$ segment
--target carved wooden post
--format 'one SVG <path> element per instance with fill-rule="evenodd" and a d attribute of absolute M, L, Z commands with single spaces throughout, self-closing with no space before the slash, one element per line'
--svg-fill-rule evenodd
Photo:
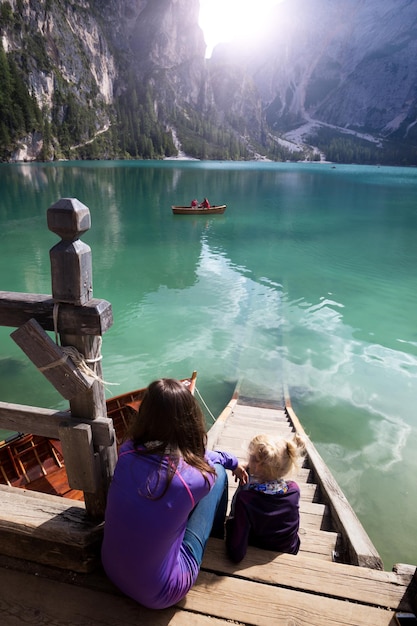
<path fill-rule="evenodd" d="M 59 333 L 59 303 L 66 303 L 83 306 L 92 299 L 92 268 L 91 251 L 88 245 L 80 241 L 79 237 L 90 228 L 91 224 L 89 209 L 75 198 L 64 198 L 52 205 L 47 212 L 48 228 L 62 238 L 50 251 L 52 282 L 52 296 L 56 306 L 55 317 L 57 329 Z M 66 464 L 77 465 L 77 454 L 80 458 L 84 449 L 85 459 L 94 459 L 90 467 L 86 468 L 80 484 L 73 487 L 83 489 L 87 513 L 92 517 L 103 518 L 107 491 L 113 473 L 117 455 L 115 442 L 112 448 L 95 447 L 88 429 L 71 427 L 70 419 L 66 428 L 64 424 L 60 434 L 65 454 L 65 446 L 67 450 Z M 92 335 L 61 334 L 60 339 L 62 346 L 73 346 L 82 354 L 86 362 L 100 380 L 96 380 L 91 388 L 69 399 L 72 417 L 92 419 L 107 416 L 104 388 L 102 381 L 101 350 L 101 337 Z"/>

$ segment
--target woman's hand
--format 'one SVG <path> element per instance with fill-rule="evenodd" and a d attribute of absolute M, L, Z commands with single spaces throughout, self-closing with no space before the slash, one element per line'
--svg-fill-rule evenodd
<path fill-rule="evenodd" d="M 239 485 L 244 485 L 248 483 L 248 476 L 247 469 L 244 465 L 239 464 L 238 465 L 232 472 L 235 478 L 235 482 L 239 481 Z"/>

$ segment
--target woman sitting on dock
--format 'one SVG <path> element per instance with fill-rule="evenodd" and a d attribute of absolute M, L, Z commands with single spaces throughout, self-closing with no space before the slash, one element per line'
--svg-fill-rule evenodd
<path fill-rule="evenodd" d="M 227 477 L 225 469 L 229 469 L 244 483 L 247 479 L 246 470 L 233 455 L 223 452 L 206 452 L 206 433 L 204 417 L 197 400 L 182 383 L 174 379 L 160 379 L 149 384 L 130 432 L 130 439 L 121 446 L 113 480 L 108 495 L 102 551 L 102 562 L 108 576 L 125 594 L 149 608 L 165 608 L 175 604 L 183 598 L 196 581 L 209 535 L 223 538 L 227 498 Z"/>
<path fill-rule="evenodd" d="M 300 490 L 296 482 L 285 479 L 292 471 L 298 469 L 300 461 L 305 451 L 304 444 L 297 434 L 293 440 L 280 439 L 276 440 L 269 436 L 260 434 L 253 438 L 249 445 L 249 461 L 248 465 L 249 483 L 239 486 L 232 501 L 231 514 L 226 523 L 226 546 L 229 557 L 235 562 L 240 562 L 246 554 L 248 544 L 265 549 L 294 554 L 298 552 L 300 544 L 299 533 L 299 506 Z"/>

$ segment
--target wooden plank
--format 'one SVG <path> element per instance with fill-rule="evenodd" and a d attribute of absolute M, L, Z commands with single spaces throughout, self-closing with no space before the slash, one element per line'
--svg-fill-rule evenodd
<path fill-rule="evenodd" d="M 251 430 L 255 430 L 256 433 L 264 432 L 265 428 L 269 433 L 275 429 L 279 429 L 285 431 L 291 431 L 293 430 L 288 421 L 278 420 L 259 420 L 238 414 L 234 419 L 227 422 L 226 429 L 235 433 L 235 434 L 239 433 L 239 428 L 248 428 Z"/>
<path fill-rule="evenodd" d="M 299 532 L 300 540 L 300 552 L 314 556 L 315 558 L 324 559 L 328 561 L 333 561 L 333 556 L 340 538 L 337 532 L 318 530 L 314 528 L 307 528 L 300 526 Z"/>
<path fill-rule="evenodd" d="M 46 494 L 40 494 L 24 489 L 18 489 L 4 485 L 0 485 L 0 497 L 2 512 L 0 520 L 0 529 L 12 529 L 14 525 L 18 526 L 20 532 L 30 534 L 35 530 L 42 536 L 49 537 L 56 531 L 60 535 L 64 532 L 70 541 L 75 541 L 82 544 L 88 540 L 88 536 L 83 537 L 79 532 L 79 528 L 85 528 L 87 533 L 96 532 L 97 524 L 91 522 L 85 515 L 85 505 L 81 502 L 73 502 L 69 503 L 64 499 Z M 50 519 L 54 520 L 54 524 L 49 524 Z"/>
<path fill-rule="evenodd" d="M 92 428 L 94 442 L 98 445 L 107 446 L 112 446 L 115 441 L 115 437 L 113 423 L 111 419 L 104 416 L 93 420 L 85 419 L 78 419 L 72 415 L 67 411 L 58 411 L 25 405 L 2 402 L 0 402 L 0 428 L 7 428 L 19 432 L 26 432 L 54 439 L 59 439 L 59 427 L 61 423 L 67 421 L 71 417 L 71 424 L 87 424 Z"/>
<path fill-rule="evenodd" d="M 302 501 L 300 504 L 300 514 L 305 513 L 314 514 L 319 517 L 326 516 L 328 515 L 328 508 L 325 504 L 317 502 Z"/>
<path fill-rule="evenodd" d="M 253 437 L 259 434 L 267 434 L 273 437 L 291 439 L 294 434 L 287 426 L 283 426 L 279 424 L 273 424 L 267 429 L 265 428 L 261 429 L 257 428 L 257 425 L 250 422 L 233 425 L 233 429 L 230 423 L 226 425 L 221 435 L 221 441 L 227 442 L 222 445 L 229 445 L 240 446 L 242 450 L 247 453 L 248 445 Z"/>
<path fill-rule="evenodd" d="M 293 623 L 299 626 L 355 626 L 388 626 L 392 626 L 393 613 L 388 610 L 363 605 L 289 589 L 267 585 L 242 579 L 219 576 L 212 572 L 201 571 L 195 585 L 179 604 L 179 607 L 198 612 L 208 611 L 214 617 L 261 626 L 271 626 L 271 624 L 288 624 Z"/>
<path fill-rule="evenodd" d="M 271 400 L 269 397 L 268 399 L 257 397 L 259 396 L 254 397 L 253 395 L 249 396 L 242 392 L 242 386 L 239 380 L 237 387 L 239 406 L 243 406 L 247 405 L 252 406 L 256 405 L 262 408 L 278 410 L 282 410 L 285 409 L 284 402 L 284 398 L 280 399 L 275 399 Z"/>
<path fill-rule="evenodd" d="M 0 609 L 2 626 L 20 626 L 24 624 L 46 624 L 57 626 L 129 626 L 136 624 L 143 626 L 223 626 L 228 622 L 202 614 L 180 610 L 175 607 L 158 611 L 147 609 L 121 594 L 109 583 L 104 590 L 85 588 L 29 574 L 0 567 Z"/>
<path fill-rule="evenodd" d="M 54 331 L 53 311 L 55 303 L 51 295 L 0 291 L 0 326 L 19 327 L 34 317 L 45 330 Z M 59 311 L 58 332 L 68 334 L 91 335 L 103 335 L 113 324 L 113 316 L 111 304 L 105 300 L 92 298 L 89 302 L 82 306 L 64 304 L 60 304 Z"/>
<path fill-rule="evenodd" d="M 287 420 L 284 408 L 265 408 L 256 404 L 251 405 L 247 405 L 241 404 L 238 398 L 237 404 L 234 410 L 234 416 L 238 415 L 242 415 L 246 417 L 254 417 L 257 419 L 272 420 L 274 421 L 278 419 Z"/>
<path fill-rule="evenodd" d="M 245 424 L 249 424 L 254 427 L 257 432 L 261 432 L 264 427 L 268 430 L 275 427 L 279 427 L 292 429 L 291 425 L 288 420 L 282 417 L 278 418 L 265 419 L 260 417 L 255 414 L 254 415 L 248 414 L 243 414 L 238 410 L 234 412 L 233 417 L 228 420 L 228 425 L 233 429 L 240 426 L 245 426 Z"/>
<path fill-rule="evenodd" d="M 296 481 L 300 483 L 301 482 L 305 483 L 312 482 L 311 477 L 311 472 L 309 468 L 301 467 L 298 471 L 296 477 Z"/>
<path fill-rule="evenodd" d="M 406 576 L 407 580 L 411 575 L 411 579 L 407 589 L 407 592 L 406 596 L 409 601 L 411 607 L 409 611 L 417 615 L 417 568 L 415 565 L 405 564 L 396 564 L 393 569 L 397 573 L 402 576 Z"/>
<path fill-rule="evenodd" d="M 265 428 L 269 432 L 279 429 L 283 431 L 289 431 L 293 432 L 293 429 L 288 421 L 280 420 L 259 420 L 238 414 L 234 416 L 234 419 L 229 419 L 225 426 L 226 432 L 231 431 L 237 434 L 240 428 L 253 430 L 257 433 L 264 432 Z"/>
<path fill-rule="evenodd" d="M 304 513 L 300 510 L 300 527 L 307 529 L 314 528 L 317 530 L 330 530 L 330 528 L 323 528 L 323 515 L 316 515 L 309 513 Z"/>
<path fill-rule="evenodd" d="M 404 596 L 413 575 L 399 575 L 395 573 L 325 561 L 320 561 L 301 554 L 296 555 L 280 554 L 249 547 L 244 560 L 238 564 L 233 564 L 226 558 L 224 546 L 220 540 L 210 538 L 203 560 L 203 569 L 231 576 L 237 576 L 271 585 L 284 585 L 287 587 L 336 598 L 344 598 L 357 602 L 399 610 L 410 610 L 410 606 Z"/>
<path fill-rule="evenodd" d="M 22 558 L 66 569 L 85 572 L 96 566 L 98 561 L 103 525 L 95 523 L 86 517 L 85 503 L 30 491 L 0 485 L 1 516 L 0 521 L 0 553 L 13 557 Z"/>
<path fill-rule="evenodd" d="M 291 424 L 286 420 L 282 418 L 277 418 L 273 416 L 269 418 L 264 418 L 255 414 L 243 413 L 239 410 L 234 413 L 233 418 L 229 423 L 231 428 L 236 428 L 237 433 L 240 426 L 248 425 L 254 428 L 256 434 L 266 431 L 269 432 L 274 428 L 286 430 L 291 429 Z"/>
<path fill-rule="evenodd" d="M 86 424 L 79 424 L 73 425 L 68 422 L 60 424 L 59 433 L 59 437 L 61 441 L 65 464 L 69 485 L 74 489 L 86 492 L 93 493 L 98 489 L 99 481 L 98 477 L 99 469 L 94 451 L 92 437 L 91 427 Z"/>
<path fill-rule="evenodd" d="M 69 399 L 91 387 L 94 381 L 91 376 L 87 376 L 80 370 L 69 356 L 46 333 L 35 319 L 31 319 L 12 333 L 11 337 L 34 364 L 38 369 L 64 398 Z"/>
<path fill-rule="evenodd" d="M 310 513 L 305 513 L 300 510 L 300 527 L 306 529 L 307 531 L 310 529 L 323 530 L 330 531 L 330 519 L 325 517 L 326 521 L 323 520 L 323 515 L 312 514 Z"/>
<path fill-rule="evenodd" d="M 328 508 L 325 505 L 317 503 L 313 503 L 303 500 L 300 503 L 300 526 L 303 528 L 314 528 L 318 530 L 335 530 L 332 526 L 331 519 Z M 315 505 L 319 508 L 314 509 Z"/>

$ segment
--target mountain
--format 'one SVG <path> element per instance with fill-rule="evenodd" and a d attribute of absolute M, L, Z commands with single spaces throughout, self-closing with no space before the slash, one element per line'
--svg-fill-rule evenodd
<path fill-rule="evenodd" d="M 95 158 L 162 158 L 185 154 L 194 158 L 227 159 L 269 158 L 275 160 L 324 159 L 344 162 L 348 161 L 417 165 L 417 2 L 413 0 L 284 0 L 271 11 L 261 39 L 217 45 L 211 59 L 205 59 L 204 36 L 198 24 L 199 0 L 11 0 L 0 3 L 0 159 L 5 160 L 35 160 Z"/>
<path fill-rule="evenodd" d="M 417 143 L 417 3 L 412 0 L 288 0 L 276 7 L 269 20 L 262 43 L 255 51 L 247 51 L 247 68 L 254 78 L 266 110 L 266 117 L 270 127 L 284 132 L 295 126 L 311 139 L 320 131 L 339 130 L 339 136 L 374 136 L 374 145 L 398 143 L 410 144 L 413 150 Z M 286 136 L 293 137 L 296 132 Z"/>

